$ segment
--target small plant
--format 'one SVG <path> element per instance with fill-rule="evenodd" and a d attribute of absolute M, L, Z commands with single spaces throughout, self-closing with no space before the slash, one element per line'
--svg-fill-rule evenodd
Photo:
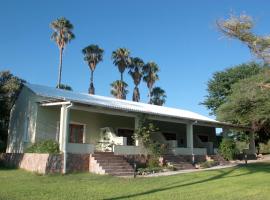
<path fill-rule="evenodd" d="M 53 154 L 59 153 L 59 144 L 56 142 L 52 140 L 43 140 L 45 141 L 41 141 L 33 144 L 26 149 L 26 153 L 55 153 Z"/>
<path fill-rule="evenodd" d="M 219 153 L 227 160 L 233 160 L 236 156 L 238 152 L 237 149 L 236 144 L 234 140 L 229 138 L 223 138 L 223 139 L 219 147 Z"/>

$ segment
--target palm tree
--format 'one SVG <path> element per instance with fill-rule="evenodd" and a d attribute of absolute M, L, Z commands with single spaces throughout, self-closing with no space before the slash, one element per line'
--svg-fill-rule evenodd
<path fill-rule="evenodd" d="M 132 96 L 133 101 L 139 102 L 140 100 L 140 94 L 138 86 L 140 83 L 143 73 L 142 69 L 143 69 L 144 64 L 143 60 L 137 57 L 133 58 L 131 58 L 131 63 L 129 67 L 129 73 L 131 76 L 133 80 L 135 86 L 133 92 L 133 98 Z"/>
<path fill-rule="evenodd" d="M 128 86 L 128 84 L 120 80 L 116 80 L 118 81 L 113 81 L 115 82 L 111 83 L 111 93 L 115 98 L 122 99 L 126 99 L 126 96 L 128 92 L 127 88 Z"/>
<path fill-rule="evenodd" d="M 120 82 L 119 83 L 121 87 L 122 85 L 121 91 L 122 91 L 126 90 L 123 79 L 123 74 L 125 70 L 130 64 L 131 60 L 130 59 L 130 51 L 128 49 L 124 48 L 118 48 L 118 49 L 112 52 L 112 57 L 114 65 L 117 66 L 121 76 Z M 127 96 L 122 96 L 121 99 L 125 99 L 126 97 Z M 124 95 L 124 92 L 119 93 L 123 95 Z"/>
<path fill-rule="evenodd" d="M 159 80 L 158 74 L 157 73 L 159 72 L 159 68 L 157 64 L 154 62 L 148 62 L 147 64 L 143 66 L 143 72 L 144 76 L 143 77 L 143 81 L 147 83 L 147 86 L 149 90 L 148 96 L 149 98 L 149 102 L 150 104 L 151 97 L 151 93 L 153 86 L 157 80 Z"/>
<path fill-rule="evenodd" d="M 75 38 L 75 36 L 72 32 L 73 28 L 73 26 L 70 22 L 70 21 L 63 17 L 57 19 L 50 24 L 50 26 L 53 30 L 54 31 L 51 36 L 51 39 L 55 41 L 59 49 L 60 53 L 60 59 L 59 63 L 58 78 L 57 87 L 58 89 L 61 83 L 62 71 L 62 61 L 63 51 L 65 47 L 71 40 Z"/>
<path fill-rule="evenodd" d="M 162 88 L 158 87 L 154 87 L 151 92 L 151 96 L 150 103 L 156 105 L 162 106 L 166 101 L 167 96 L 166 95 L 165 91 Z"/>
<path fill-rule="evenodd" d="M 130 51 L 128 49 L 124 48 L 118 48 L 117 50 L 112 52 L 112 57 L 114 65 L 117 66 L 119 71 L 121 75 L 121 79 L 120 79 L 123 83 L 123 74 L 125 70 L 130 64 L 131 60 L 130 59 Z"/>
<path fill-rule="evenodd" d="M 102 49 L 97 45 L 90 45 L 86 47 L 82 50 L 82 52 L 84 55 L 84 59 L 88 64 L 89 67 L 91 71 L 90 85 L 89 90 L 89 94 L 95 94 L 95 90 L 93 82 L 93 74 L 96 68 L 96 65 L 103 60 L 103 56 L 104 50 Z"/>

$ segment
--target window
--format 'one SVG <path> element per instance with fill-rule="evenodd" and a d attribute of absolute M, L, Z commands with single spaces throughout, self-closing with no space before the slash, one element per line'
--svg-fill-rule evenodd
<path fill-rule="evenodd" d="M 78 124 L 70 124 L 69 127 L 69 143 L 83 143 L 84 127 L 84 125 Z"/>
<path fill-rule="evenodd" d="M 118 133 L 117 135 L 122 137 L 126 137 L 127 139 L 127 145 L 134 145 L 135 143 L 133 137 L 132 137 L 134 133 L 134 131 L 130 129 L 118 129 Z"/>

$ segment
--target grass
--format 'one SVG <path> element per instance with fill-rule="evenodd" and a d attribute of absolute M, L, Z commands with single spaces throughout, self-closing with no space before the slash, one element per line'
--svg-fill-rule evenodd
<path fill-rule="evenodd" d="M 112 199 L 116 200 L 129 199 L 166 199 L 197 200 L 195 199 L 206 200 L 216 199 L 223 200 L 265 200 L 270 198 L 270 163 L 257 163 L 244 166 L 217 170 L 175 175 L 173 176 L 146 178 L 122 178 L 107 176 L 95 175 L 87 173 L 81 173 L 65 175 L 38 175 L 21 170 L 9 169 L 0 169 L 0 199 L 17 200 L 39 200 L 48 199 L 52 200 L 59 199 L 71 200 L 76 199 Z"/>

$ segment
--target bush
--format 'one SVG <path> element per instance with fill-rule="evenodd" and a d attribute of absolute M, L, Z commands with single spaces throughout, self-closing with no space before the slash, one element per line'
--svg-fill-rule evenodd
<path fill-rule="evenodd" d="M 259 152 L 265 154 L 269 154 L 270 152 L 270 141 L 269 139 L 268 143 L 264 144 L 265 143 L 260 143 L 259 146 Z"/>
<path fill-rule="evenodd" d="M 31 146 L 26 149 L 26 153 L 57 153 L 61 152 L 59 150 L 59 144 L 56 142 L 52 140 L 44 140 L 46 141 L 42 141 L 32 144 Z"/>
<path fill-rule="evenodd" d="M 200 167 L 203 168 L 209 168 L 215 166 L 217 166 L 219 163 L 215 161 L 206 161 L 202 163 L 200 163 Z"/>
<path fill-rule="evenodd" d="M 238 150 L 237 152 L 236 144 L 234 140 L 229 138 L 223 138 L 223 139 L 219 147 L 219 152 L 224 159 L 228 160 L 232 160 L 236 157 Z"/>
<path fill-rule="evenodd" d="M 142 175 L 150 174 L 160 172 L 164 171 L 163 170 L 163 168 L 161 167 L 148 167 L 146 168 L 138 168 L 137 170 L 137 174 Z"/>
<path fill-rule="evenodd" d="M 147 165 L 149 168 L 153 168 L 160 167 L 158 158 L 154 157 L 153 157 L 149 159 Z"/>

